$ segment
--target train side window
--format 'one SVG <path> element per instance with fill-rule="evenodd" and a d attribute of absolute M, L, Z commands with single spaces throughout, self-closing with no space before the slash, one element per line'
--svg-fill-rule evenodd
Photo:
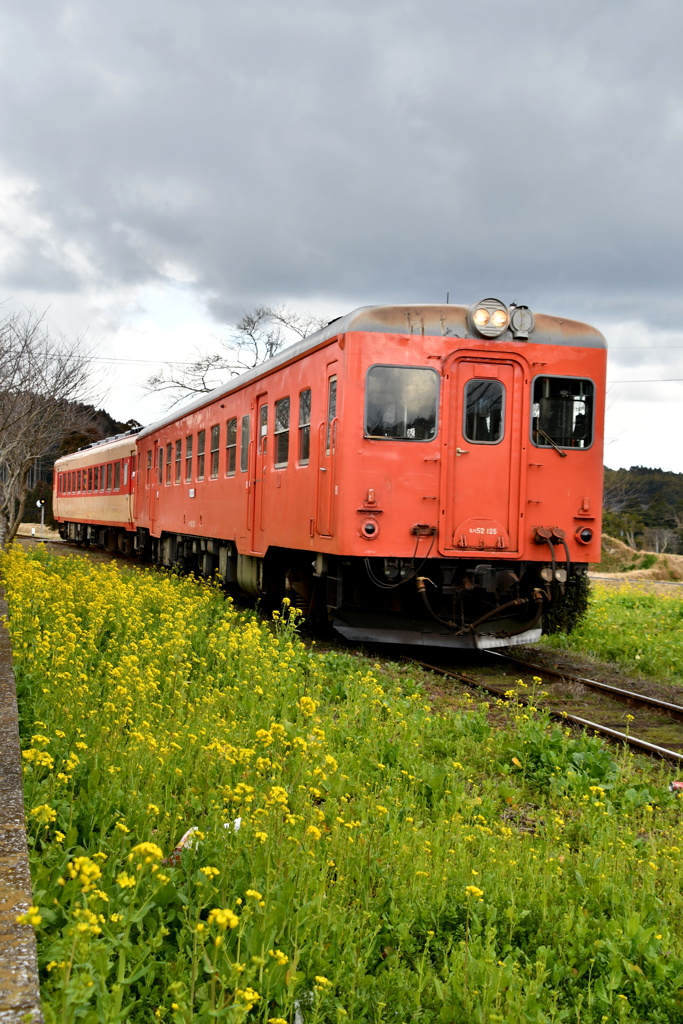
<path fill-rule="evenodd" d="M 151 478 L 152 464 L 153 454 L 151 448 L 147 452 L 146 479 L 146 485 L 148 488 L 151 484 Z"/>
<path fill-rule="evenodd" d="M 288 464 L 289 446 L 290 412 L 290 398 L 286 397 L 275 402 L 274 409 L 274 422 L 275 466 L 280 468 L 284 467 Z"/>
<path fill-rule="evenodd" d="M 326 454 L 329 455 L 331 451 L 332 441 L 332 425 L 337 413 L 337 378 L 336 375 L 329 378 L 328 385 L 328 398 L 327 415 L 326 438 Z"/>
<path fill-rule="evenodd" d="M 99 473 L 100 471 L 98 466 L 94 467 L 93 482 L 93 491 L 96 492 L 99 490 Z"/>
<path fill-rule="evenodd" d="M 114 463 L 114 490 L 119 492 L 120 488 L 121 468 L 121 464 L 120 459 Z"/>
<path fill-rule="evenodd" d="M 106 467 L 106 491 L 112 491 L 113 475 L 113 463 L 108 463 Z"/>
<path fill-rule="evenodd" d="M 185 478 L 186 482 L 190 482 L 192 478 L 193 441 L 193 435 L 189 435 L 186 437 L 185 450 Z"/>
<path fill-rule="evenodd" d="M 240 470 L 245 473 L 248 469 L 248 453 L 249 445 L 250 423 L 250 416 L 246 415 L 242 417 L 241 430 Z"/>
<path fill-rule="evenodd" d="M 82 489 L 82 471 L 78 469 L 77 474 L 77 491 L 80 493 Z"/>
<path fill-rule="evenodd" d="M 585 449 L 591 446 L 593 439 L 594 383 L 587 379 L 543 376 L 535 379 L 533 384 L 532 437 L 533 444 L 538 447 L 573 448 Z"/>
<path fill-rule="evenodd" d="M 311 389 L 309 388 L 300 392 L 299 397 L 299 425 L 298 429 L 299 439 L 298 446 L 299 450 L 298 455 L 298 460 L 300 465 L 307 465 L 310 457 L 310 433 L 311 411 Z"/>
<path fill-rule="evenodd" d="M 439 389 L 439 375 L 431 368 L 388 365 L 379 364 L 369 368 L 366 380 L 365 436 L 374 439 L 394 439 L 414 441 L 430 441 L 436 436 Z"/>
<path fill-rule="evenodd" d="M 464 412 L 463 435 L 468 442 L 484 444 L 497 444 L 502 440 L 504 431 L 504 411 L 505 389 L 500 381 L 480 379 L 470 379 L 465 385 L 464 398 Z"/>
<path fill-rule="evenodd" d="M 218 478 L 219 458 L 220 434 L 220 425 L 215 425 L 211 427 L 210 444 L 210 476 L 212 480 Z"/>
<path fill-rule="evenodd" d="M 172 467 L 172 460 L 173 448 L 170 442 L 166 444 L 166 465 L 165 482 L 166 486 L 171 484 Z"/>
<path fill-rule="evenodd" d="M 205 471 L 205 448 L 206 430 L 199 430 L 197 437 L 197 480 L 203 480 Z"/>
<path fill-rule="evenodd" d="M 266 445 L 265 441 L 268 431 L 268 404 L 264 404 L 260 406 L 259 417 L 259 425 L 258 448 L 259 453 L 264 453 Z"/>
<path fill-rule="evenodd" d="M 230 476 L 234 476 L 236 471 L 237 429 L 237 418 L 231 418 L 226 425 L 226 475 Z"/>
<path fill-rule="evenodd" d="M 88 492 L 92 492 L 93 486 L 93 471 L 90 467 L 87 472 L 88 472 L 88 483 L 87 488 Z"/>
<path fill-rule="evenodd" d="M 181 479 L 182 451 L 182 439 L 177 439 L 175 443 L 175 482 L 176 484 L 180 483 Z"/>

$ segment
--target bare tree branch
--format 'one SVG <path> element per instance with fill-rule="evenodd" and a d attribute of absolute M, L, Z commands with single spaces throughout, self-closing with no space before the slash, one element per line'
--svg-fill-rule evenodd
<path fill-rule="evenodd" d="M 292 340 L 305 337 L 326 325 L 327 321 L 308 312 L 292 311 L 283 306 L 260 306 L 243 315 L 231 328 L 230 334 L 220 342 L 220 351 L 198 355 L 196 359 L 188 364 L 168 364 L 148 379 L 145 386 L 149 392 L 169 391 L 171 408 L 189 396 L 209 392 L 238 374 L 248 371 L 273 356 Z"/>
<path fill-rule="evenodd" d="M 30 471 L 34 461 L 55 451 L 65 436 L 82 425 L 82 412 L 73 403 L 87 399 L 90 379 L 89 361 L 80 341 L 72 342 L 50 335 L 43 316 L 29 311 L 10 315 L 0 322 L 0 548 L 9 543 L 15 536 L 24 511 Z"/>

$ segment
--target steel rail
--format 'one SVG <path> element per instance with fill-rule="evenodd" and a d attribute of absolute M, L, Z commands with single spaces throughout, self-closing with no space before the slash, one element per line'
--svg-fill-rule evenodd
<path fill-rule="evenodd" d="M 683 721 L 683 706 L 678 705 L 643 694 L 613 686 L 602 682 L 571 674 L 562 672 L 531 663 L 525 662 L 506 654 L 488 650 L 484 652 L 487 656 L 497 657 L 517 666 L 521 669 L 536 672 L 540 675 L 552 676 L 562 681 L 577 682 L 591 689 L 607 693 L 615 699 L 629 705 L 665 711 L 671 717 L 677 720 Z"/>
<path fill-rule="evenodd" d="M 622 742 L 653 756 L 683 764 L 683 754 L 657 745 L 632 735 L 545 705 L 541 705 L 542 709 L 553 718 L 592 730 L 597 733 L 617 742 Z M 406 656 L 405 660 L 412 662 L 437 674 L 456 679 L 474 688 L 486 691 L 504 700 L 514 700 L 525 707 L 531 705 L 532 699 L 523 695 L 508 696 L 508 692 L 481 680 L 415 659 Z"/>

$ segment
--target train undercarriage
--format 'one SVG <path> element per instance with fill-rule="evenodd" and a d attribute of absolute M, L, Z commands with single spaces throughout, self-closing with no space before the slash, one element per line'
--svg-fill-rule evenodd
<path fill-rule="evenodd" d="M 587 600 L 587 565 L 560 559 L 524 562 L 499 559 L 430 558 L 417 563 L 412 559 L 343 557 L 271 547 L 264 557 L 241 555 L 231 541 L 166 533 L 157 539 L 144 530 L 133 532 L 120 528 L 78 523 L 63 523 L 59 533 L 74 544 L 99 546 L 110 553 L 136 557 L 143 561 L 207 577 L 218 576 L 227 590 L 239 591 L 261 602 L 265 609 L 275 609 L 287 597 L 313 628 L 332 627 L 351 641 L 462 648 L 494 648 L 538 641 L 542 632 L 557 629 L 569 632 L 585 609 Z"/>

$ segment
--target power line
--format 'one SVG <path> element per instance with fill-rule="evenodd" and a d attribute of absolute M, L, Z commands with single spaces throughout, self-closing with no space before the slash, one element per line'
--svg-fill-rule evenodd
<path fill-rule="evenodd" d="M 683 382 L 683 378 L 657 378 L 655 379 L 631 380 L 625 380 L 607 381 L 607 385 L 614 384 L 637 384 L 648 383 L 671 382 Z"/>

